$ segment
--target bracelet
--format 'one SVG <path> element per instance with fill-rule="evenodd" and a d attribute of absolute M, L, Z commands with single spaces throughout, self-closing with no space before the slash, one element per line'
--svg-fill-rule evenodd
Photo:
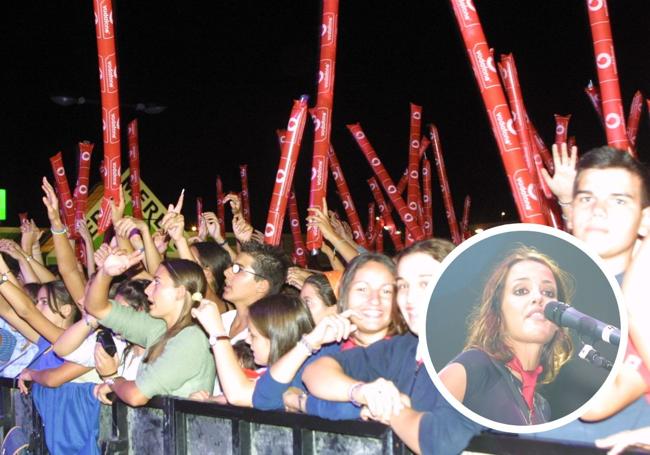
<path fill-rule="evenodd" d="M 226 239 L 224 239 L 224 241 L 220 243 L 221 242 L 216 242 L 219 246 L 223 247 L 224 246 L 228 243 Z"/>
<path fill-rule="evenodd" d="M 140 230 L 138 228 L 134 228 L 129 232 L 128 237 L 128 239 L 130 239 L 134 236 L 136 235 L 140 235 Z"/>
<path fill-rule="evenodd" d="M 213 335 L 209 337 L 208 341 L 210 346 L 213 347 L 217 344 L 218 341 L 226 340 L 230 343 L 230 337 L 227 335 Z"/>
<path fill-rule="evenodd" d="M 307 397 L 308 397 L 307 393 L 303 391 L 299 396 L 298 399 L 299 408 L 300 412 L 306 413 L 307 411 L 306 405 Z"/>
<path fill-rule="evenodd" d="M 304 333 L 301 338 L 298 342 L 297 345 L 302 346 L 304 349 L 307 356 L 311 356 L 315 351 L 311 344 L 307 341 L 306 336 Z"/>
<path fill-rule="evenodd" d="M 52 234 L 57 235 L 63 235 L 67 233 L 68 232 L 67 227 L 64 226 L 61 230 L 57 230 L 54 228 L 52 226 L 50 230 Z"/>
<path fill-rule="evenodd" d="M 34 259 L 33 256 L 34 255 L 28 255 L 30 256 L 25 256 L 26 263 L 27 262 L 29 262 Z"/>
<path fill-rule="evenodd" d="M 572 202 L 573 201 L 566 202 L 560 201 L 558 198 L 558 204 L 562 207 L 567 207 L 571 206 Z"/>
<path fill-rule="evenodd" d="M 364 385 L 366 384 L 363 382 L 357 382 L 350 387 L 348 391 L 348 398 L 351 403 L 355 406 L 357 407 L 361 407 L 363 405 L 354 399 L 354 395 L 355 391 Z"/>
<path fill-rule="evenodd" d="M 113 373 L 105 375 L 99 375 L 100 378 L 104 381 L 108 379 L 114 378 L 118 376 L 118 370 L 115 370 Z"/>

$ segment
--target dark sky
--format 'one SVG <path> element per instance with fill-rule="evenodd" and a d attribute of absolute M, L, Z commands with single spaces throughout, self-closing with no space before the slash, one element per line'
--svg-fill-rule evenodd
<path fill-rule="evenodd" d="M 158 102 L 169 107 L 163 115 L 139 117 L 142 177 L 165 204 L 174 199 L 181 187 L 187 188 L 186 217 L 194 218 L 194 196 L 204 197 L 206 209 L 214 209 L 214 177 L 221 173 L 226 191 L 239 189 L 238 164 L 248 163 L 254 225 L 263 225 L 279 156 L 274 129 L 286 127 L 292 100 L 304 93 L 314 95 L 316 83 L 320 1 L 284 1 L 151 2 L 118 0 L 114 2 L 121 102 Z M 514 209 L 503 168 L 449 3 L 445 1 L 380 2 L 365 0 L 341 0 L 332 138 L 363 222 L 371 195 L 365 182 L 372 172 L 344 125 L 359 121 L 395 180 L 406 166 L 409 134 L 409 101 L 423 105 L 424 121 L 438 124 L 458 217 L 466 194 L 473 196 L 472 222 L 496 220 L 503 209 L 514 220 Z M 49 102 L 50 95 L 67 94 L 100 99 L 92 2 L 53 0 L 46 2 L 9 2 L 3 6 L 3 87 L 2 131 L 3 163 L 0 169 L 0 187 L 8 189 L 9 216 L 4 225 L 17 226 L 17 211 L 27 211 L 43 223 L 45 215 L 40 198 L 39 176 L 51 174 L 48 157 L 62 149 L 71 185 L 75 179 L 75 143 L 84 138 L 96 143 L 91 184 L 99 180 L 97 169 L 102 154 L 99 108 L 89 105 L 64 108 Z M 583 151 L 606 140 L 583 90 L 589 79 L 596 79 L 585 1 L 475 1 L 489 42 L 497 54 L 512 52 L 515 56 L 528 112 L 548 144 L 554 140 L 554 113 L 573 113 L 570 129 Z M 636 88 L 650 94 L 650 1 L 628 0 L 609 3 L 626 113 Z M 300 211 L 306 211 L 312 132 L 308 123 L 296 175 Z M 434 221 L 437 234 L 448 235 L 436 178 L 434 182 Z M 639 140 L 641 159 L 647 159 L 647 118 L 644 112 Z M 123 126 L 135 113 L 122 110 Z M 123 140 L 123 168 L 128 167 L 126 144 Z M 328 199 L 336 206 L 339 200 L 333 191 Z"/>

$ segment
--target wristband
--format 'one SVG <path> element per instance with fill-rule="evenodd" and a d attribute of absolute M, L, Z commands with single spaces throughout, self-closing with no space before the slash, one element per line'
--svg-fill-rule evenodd
<path fill-rule="evenodd" d="M 29 262 L 34 259 L 33 256 L 34 255 L 28 255 L 30 256 L 25 256 L 26 263 L 27 262 Z"/>
<path fill-rule="evenodd" d="M 227 340 L 230 342 L 230 337 L 227 335 L 211 335 L 208 340 L 211 347 L 214 347 L 217 343 L 218 341 Z"/>
<path fill-rule="evenodd" d="M 227 244 L 227 240 L 223 239 L 225 240 L 222 242 L 217 242 L 219 241 L 215 242 L 220 246 L 222 247 L 226 245 Z"/>
<path fill-rule="evenodd" d="M 355 383 L 349 388 L 348 395 L 349 400 L 353 405 L 357 407 L 361 407 L 363 405 L 354 399 L 354 395 L 355 391 L 364 385 L 366 384 L 362 382 L 358 382 L 356 383 Z"/>
<path fill-rule="evenodd" d="M 128 239 L 130 239 L 134 236 L 136 235 L 140 235 L 140 230 L 138 228 L 134 228 L 129 232 L 128 237 Z"/>
<path fill-rule="evenodd" d="M 298 342 L 297 345 L 299 345 L 303 347 L 307 355 L 310 356 L 316 351 L 307 340 L 305 334 L 303 334 L 301 338 Z"/>
<path fill-rule="evenodd" d="M 67 227 L 64 226 L 61 230 L 57 230 L 53 227 L 52 226 L 50 230 L 53 235 L 63 235 L 67 233 L 68 232 Z"/>

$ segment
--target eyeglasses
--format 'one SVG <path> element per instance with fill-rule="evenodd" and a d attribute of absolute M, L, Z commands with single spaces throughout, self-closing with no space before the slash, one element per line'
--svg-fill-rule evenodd
<path fill-rule="evenodd" d="M 246 269 L 241 265 L 237 263 L 233 263 L 231 267 L 232 271 L 234 274 L 238 274 L 243 271 L 262 278 L 268 280 L 268 278 L 263 275 L 257 273 Z"/>

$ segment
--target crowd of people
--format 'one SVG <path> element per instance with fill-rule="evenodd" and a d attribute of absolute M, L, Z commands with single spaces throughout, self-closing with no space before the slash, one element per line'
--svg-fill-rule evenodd
<path fill-rule="evenodd" d="M 112 227 L 96 252 L 84 223 L 77 226 L 85 251 L 85 263 L 78 262 L 75 246 L 60 215 L 57 194 L 45 178 L 42 187 L 56 258 L 56 267 L 45 267 L 40 247 L 41 230 L 30 219 L 22 223 L 21 243 L 0 239 L 0 368 L 4 376 L 17 378 L 21 392 L 31 394 L 42 418 L 50 454 L 98 453 L 99 409 L 116 398 L 131 406 L 143 406 L 154 396 L 165 395 L 259 409 L 311 414 L 328 419 L 359 419 L 385 422 L 414 453 L 458 453 L 484 428 L 467 418 L 446 401 L 423 366 L 423 347 L 419 341 L 432 284 L 440 272 L 440 263 L 455 247 L 449 240 L 434 238 L 414 242 L 391 257 L 367 250 L 353 240 L 349 226 L 329 210 L 310 209 L 307 223 L 323 232 L 326 265 L 311 270 L 294 266 L 283 249 L 264 244 L 261 235 L 243 217 L 239 197 L 231 194 L 224 201 L 231 207 L 234 240 L 227 239 L 214 212 L 202 213 L 196 236 L 187 235 L 182 196 L 168 210 L 155 233 L 145 221 L 124 215 L 124 198 L 112 207 Z M 603 147 L 585 153 L 580 159 L 564 145 L 554 149 L 555 173 L 544 175 L 562 210 L 567 230 L 591 247 L 622 286 L 631 327 L 626 362 L 614 381 L 584 417 L 570 424 L 534 437 L 614 447 L 617 451 L 630 444 L 650 444 L 650 341 L 647 329 L 648 311 L 643 302 L 650 289 L 645 275 L 650 268 L 650 174 L 646 167 L 626 152 Z M 444 370 L 441 378 L 453 395 L 469 407 L 483 405 L 491 393 L 522 395 L 514 411 L 531 412 L 521 425 L 549 421 L 553 414 L 542 399 L 525 392 L 524 382 L 530 370 L 538 369 L 534 381 L 550 381 L 572 352 L 565 333 L 549 323 L 519 326 L 507 317 L 507 305 L 517 305 L 527 311 L 552 299 L 564 299 L 562 281 L 549 260 L 534 250 L 504 252 L 504 266 L 487 284 L 483 310 L 493 325 L 473 324 L 465 351 Z M 481 376 L 481 388 L 476 390 L 476 365 L 497 361 L 499 374 Z M 553 279 L 530 279 L 526 288 L 510 289 L 513 271 Z M 503 388 L 503 375 L 511 377 L 513 387 Z"/>

